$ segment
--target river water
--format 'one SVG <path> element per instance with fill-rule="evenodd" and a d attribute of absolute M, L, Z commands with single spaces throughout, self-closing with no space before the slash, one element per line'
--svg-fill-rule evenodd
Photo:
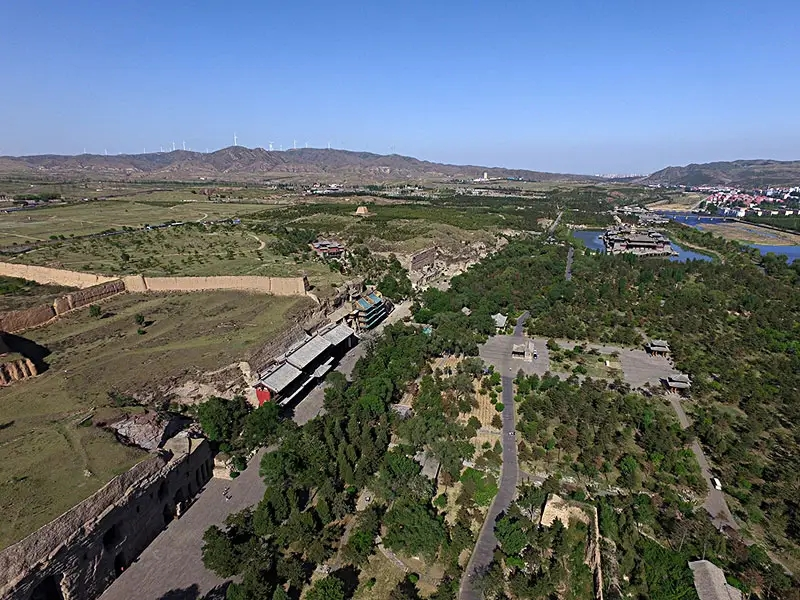
<path fill-rule="evenodd" d="M 723 223 L 727 220 L 723 217 L 710 216 L 682 213 L 663 212 L 655 211 L 661 215 L 679 223 L 686 224 L 702 231 L 707 224 Z M 758 249 L 761 254 L 765 255 L 770 252 L 780 255 L 786 256 L 790 264 L 796 260 L 800 260 L 800 246 L 796 245 L 780 245 L 754 244 L 750 243 L 749 245 Z M 770 230 L 761 228 L 758 233 L 764 234 L 768 237 L 771 237 Z"/>
<path fill-rule="evenodd" d="M 604 231 L 594 230 L 573 230 L 573 236 L 582 240 L 588 249 L 599 251 L 606 251 L 601 238 Z M 688 250 L 671 241 L 671 245 L 678 255 L 668 257 L 669 260 L 675 262 L 685 262 L 688 260 L 695 260 L 710 261 L 712 257 L 689 250 Z"/>

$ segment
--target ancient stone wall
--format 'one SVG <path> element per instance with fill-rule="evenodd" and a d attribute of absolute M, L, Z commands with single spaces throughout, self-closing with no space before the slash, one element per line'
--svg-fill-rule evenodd
<path fill-rule="evenodd" d="M 91 600 L 99 596 L 110 584 L 152 541 L 211 477 L 214 464 L 206 441 L 179 435 L 165 445 L 166 452 L 149 458 L 113 480 L 92 496 L 21 541 L 0 552 L 0 600 L 28 600 L 39 597 L 52 597 L 67 600 Z"/>
<path fill-rule="evenodd" d="M 69 287 L 84 288 L 111 281 L 117 278 L 100 275 L 53 268 L 4 262 L 0 262 L 0 275 L 25 279 L 43 284 L 59 285 Z"/>
<path fill-rule="evenodd" d="M 305 296 L 308 288 L 308 282 L 304 277 L 284 278 L 253 276 L 220 276 L 198 277 L 146 277 L 138 275 L 123 278 L 126 289 L 132 292 L 182 292 L 224 290 L 240 291 L 271 294 L 279 296 Z"/>
<path fill-rule="evenodd" d="M 60 315 L 70 311 L 125 291 L 125 284 L 118 279 L 72 292 L 56 299 L 52 305 L 42 305 L 28 309 L 4 313 L 0 314 L 0 331 L 16 332 L 41 325 Z"/>
<path fill-rule="evenodd" d="M 11 311 L 0 314 L 0 331 L 5 331 L 11 333 L 20 331 L 40 325 L 49 321 L 56 316 L 55 310 L 53 305 L 43 305 L 23 310 Z"/>

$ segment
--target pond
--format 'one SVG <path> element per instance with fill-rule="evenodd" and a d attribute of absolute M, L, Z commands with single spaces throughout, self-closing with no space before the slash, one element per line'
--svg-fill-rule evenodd
<path fill-rule="evenodd" d="M 599 251 L 605 251 L 604 245 L 601 238 L 604 231 L 596 230 L 573 230 L 573 236 L 582 240 L 588 249 Z M 669 257 L 669 260 L 675 262 L 685 262 L 689 260 L 693 260 L 712 261 L 711 257 L 691 250 L 687 250 L 671 240 L 671 245 L 678 255 Z"/>
<path fill-rule="evenodd" d="M 704 225 L 720 223 L 731 220 L 724 217 L 719 217 L 681 213 L 659 212 L 660 215 L 669 218 L 674 221 L 691 226 L 699 230 L 703 230 Z M 740 242 L 758 249 L 762 255 L 772 252 L 778 255 L 782 255 L 787 256 L 789 265 L 796 260 L 800 260 L 800 246 L 794 245 L 771 245 L 748 243 Z"/>

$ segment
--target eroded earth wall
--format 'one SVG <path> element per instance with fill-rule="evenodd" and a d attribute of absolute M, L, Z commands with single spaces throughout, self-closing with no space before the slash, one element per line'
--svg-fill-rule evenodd
<path fill-rule="evenodd" d="M 44 324 L 55 317 L 70 311 L 101 300 L 125 291 L 125 286 L 122 280 L 116 279 L 69 293 L 56 299 L 52 305 L 48 304 L 17 311 L 12 311 L 0 314 L 0 331 L 17 332 Z"/>
<path fill-rule="evenodd" d="M 271 294 L 278 296 L 305 296 L 308 288 L 308 281 L 303 277 L 282 278 L 255 276 L 220 276 L 198 277 L 146 277 L 138 275 L 123 278 L 127 290 L 133 292 L 176 292 L 224 290 L 253 292 Z"/>
<path fill-rule="evenodd" d="M 114 479 L 92 496 L 16 544 L 0 552 L 0 600 L 31 600 L 35 598 L 62 598 L 66 600 L 91 600 L 99 596 L 187 504 L 210 479 L 213 471 L 213 460 L 207 441 L 179 435 L 167 444 L 169 451 L 150 457 Z"/>
<path fill-rule="evenodd" d="M 60 285 L 66 287 L 85 288 L 117 279 L 117 278 L 100 275 L 46 267 L 12 263 L 0 262 L 0 275 L 24 279 L 42 284 Z"/>

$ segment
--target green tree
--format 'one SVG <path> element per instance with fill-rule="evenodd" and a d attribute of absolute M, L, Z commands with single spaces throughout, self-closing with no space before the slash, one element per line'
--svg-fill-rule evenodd
<path fill-rule="evenodd" d="M 102 315 L 102 311 L 98 305 L 92 304 L 89 308 L 89 312 L 90 316 L 94 318 L 98 318 Z"/>
<path fill-rule="evenodd" d="M 213 396 L 197 406 L 197 412 L 198 420 L 205 434 L 210 440 L 220 442 L 229 442 L 241 432 L 244 419 L 250 409 L 243 397 L 238 396 L 231 400 Z"/>
<path fill-rule="evenodd" d="M 267 446 L 275 441 L 279 425 L 279 408 L 274 402 L 266 402 L 261 406 L 244 417 L 243 429 L 241 438 L 244 444 L 247 449 L 253 449 L 260 446 Z"/>
<path fill-rule="evenodd" d="M 145 323 L 145 318 L 143 314 L 137 313 L 135 316 L 135 323 L 140 327 L 142 327 Z"/>
<path fill-rule="evenodd" d="M 311 589 L 305 594 L 305 600 L 345 600 L 344 586 L 341 580 L 330 575 L 315 582 Z"/>
<path fill-rule="evenodd" d="M 241 560 L 241 554 L 228 536 L 215 525 L 205 531 L 203 538 L 202 557 L 204 566 L 223 578 L 231 577 L 239 573 L 242 567 Z"/>

